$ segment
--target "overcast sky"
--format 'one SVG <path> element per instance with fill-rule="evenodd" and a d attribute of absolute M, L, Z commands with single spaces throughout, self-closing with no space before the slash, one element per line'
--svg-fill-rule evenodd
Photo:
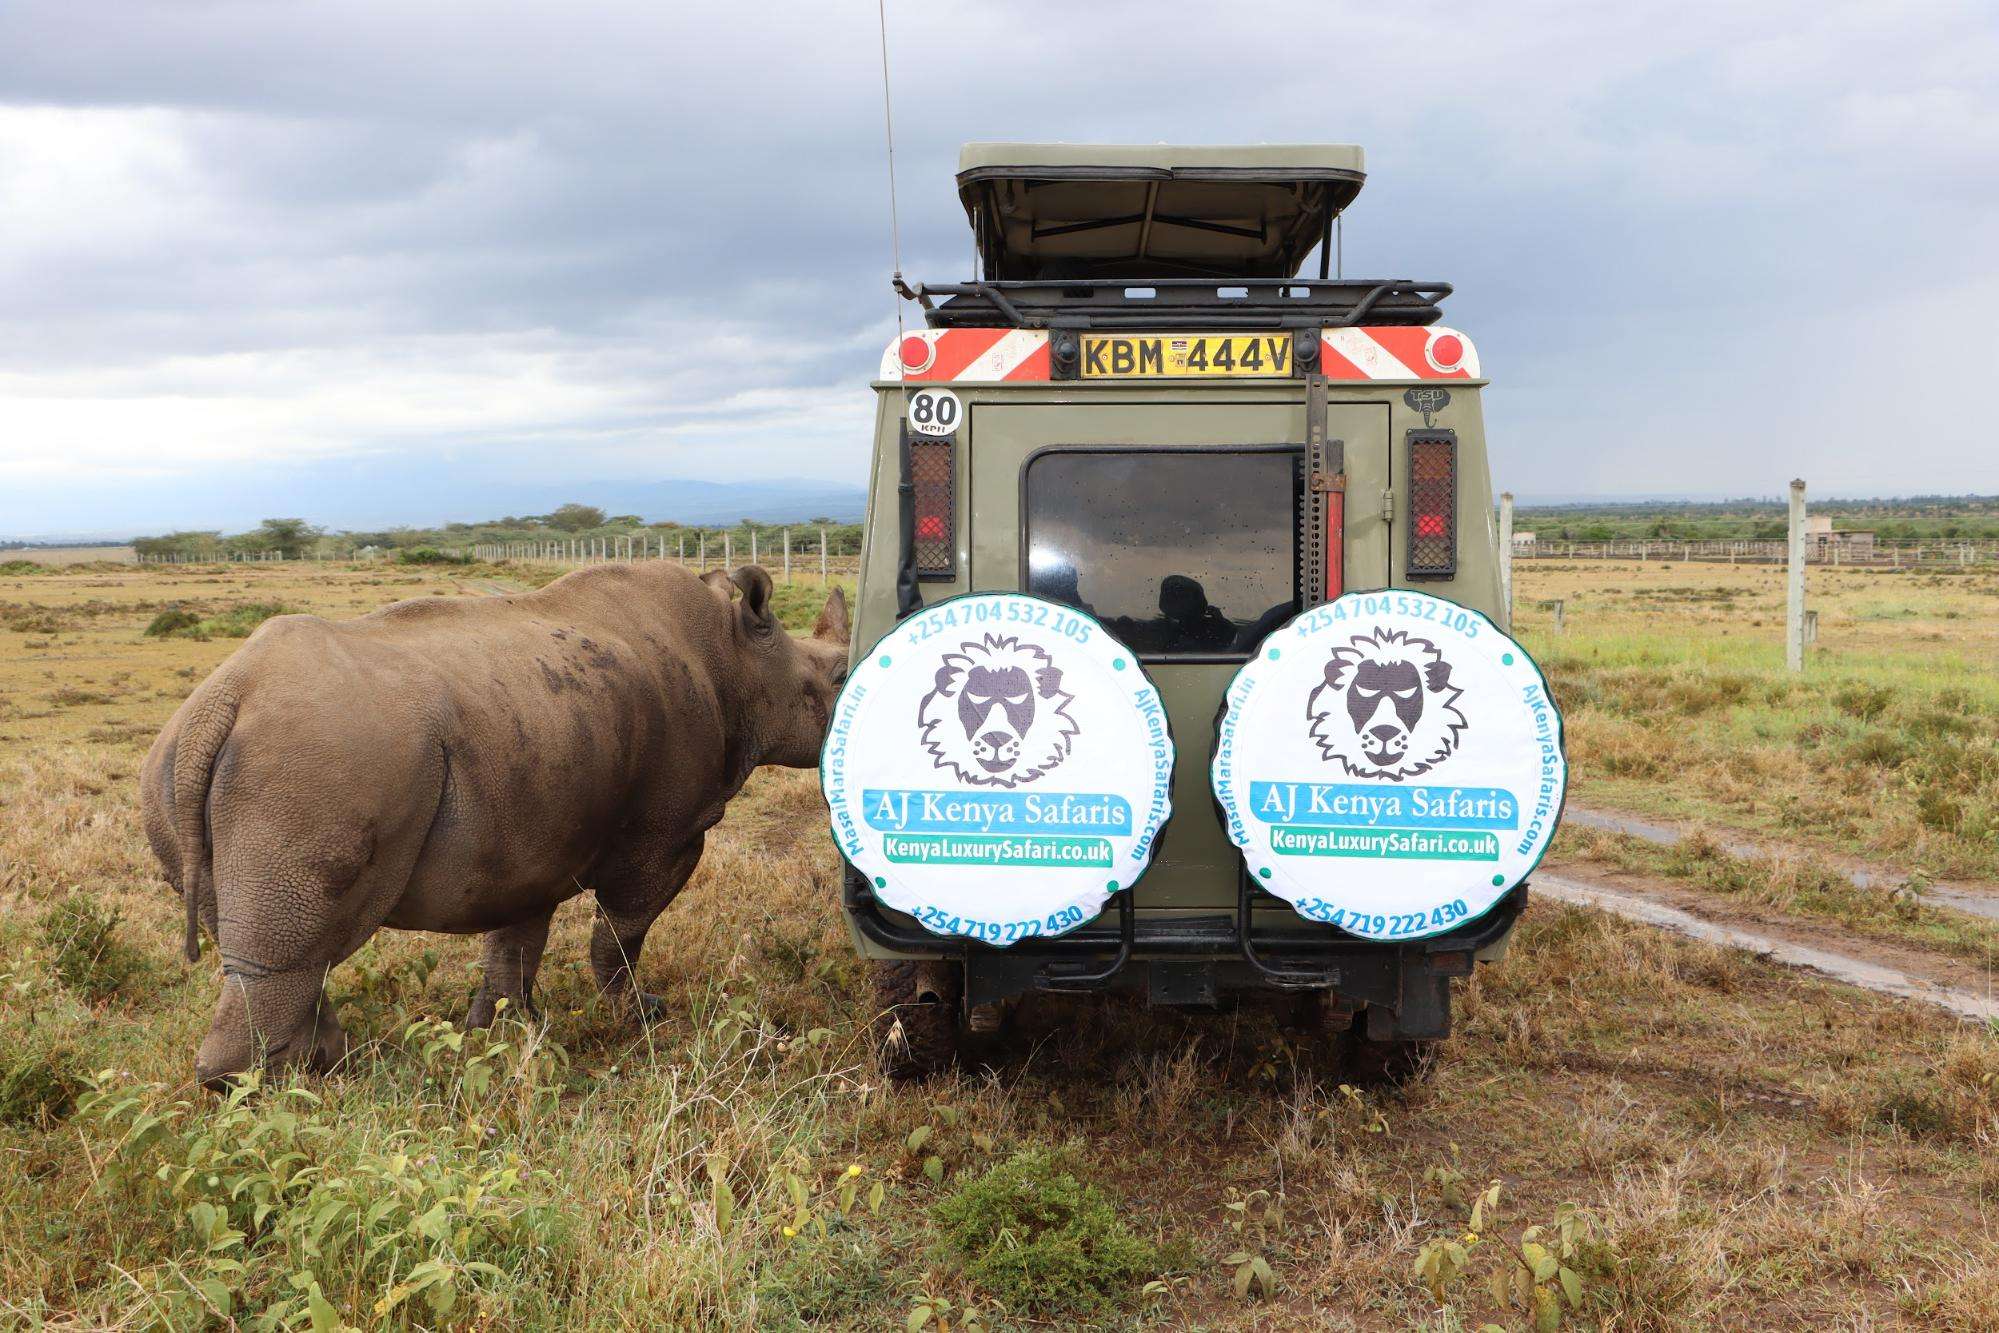
<path fill-rule="evenodd" d="M 316 518 L 384 489 L 411 496 L 411 518 L 444 518 L 459 484 L 675 477 L 858 480 L 872 406 L 865 385 L 894 326 L 874 2 L 787 4 L 0 0 L 0 532 L 199 522 L 248 485 Z M 1446 319 L 1475 338 L 1488 375 L 1487 422 L 1499 483 L 1524 493 L 1774 493 L 1796 473 L 1825 493 L 1999 492 L 1989 401 L 1999 361 L 1999 11 L 1989 1 L 1840 3 L 1193 4 L 888 2 L 905 269 L 930 281 L 966 277 L 970 244 L 951 179 L 962 140 L 1347 141 L 1366 146 L 1370 178 L 1345 227 L 1346 272 L 1453 281 Z"/>

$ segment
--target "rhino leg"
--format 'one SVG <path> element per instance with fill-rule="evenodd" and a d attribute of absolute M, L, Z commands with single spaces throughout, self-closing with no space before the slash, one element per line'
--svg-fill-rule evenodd
<path fill-rule="evenodd" d="M 468 1028 L 489 1026 L 498 1012 L 498 1001 L 505 998 L 516 1013 L 539 1018 L 532 1001 L 533 986 L 545 948 L 553 914 L 552 912 L 489 932 L 484 938 L 482 983 L 473 1000 L 466 1021 Z"/>
<path fill-rule="evenodd" d="M 223 1092 L 235 1076 L 260 1064 L 276 1066 L 297 1062 L 316 1072 L 330 1071 L 347 1057 L 349 1041 L 324 991 L 325 966 L 311 966 L 294 970 L 253 975 L 243 970 L 225 971 L 223 991 L 210 1027 L 196 1055 L 196 1076 L 202 1087 Z"/>
<path fill-rule="evenodd" d="M 597 913 L 590 948 L 591 965 L 601 993 L 617 1005 L 630 1007 L 641 1021 L 650 1022 L 661 1016 L 663 1001 L 637 990 L 633 980 L 638 959 L 651 924 L 681 890 L 699 862 L 706 835 L 699 835 L 678 847 L 650 846 L 621 850 L 609 857 L 596 876 Z"/>
<path fill-rule="evenodd" d="M 254 1066 L 302 1063 L 315 1070 L 329 1069 L 347 1055 L 348 1042 L 323 989 L 327 973 L 373 936 L 402 895 L 425 842 L 443 782 L 443 754 L 418 738 L 404 759 L 398 793 L 412 798 L 386 807 L 378 789 L 355 783 L 330 792 L 300 780 L 296 746 L 280 746 L 241 722 L 230 744 L 240 749 L 220 762 L 210 796 L 218 950 L 224 984 L 211 1026 L 196 1055 L 196 1075 L 205 1086 L 216 1087 Z"/>

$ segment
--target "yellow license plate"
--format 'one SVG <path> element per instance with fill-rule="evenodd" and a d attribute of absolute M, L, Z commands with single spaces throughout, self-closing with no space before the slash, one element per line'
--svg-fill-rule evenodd
<path fill-rule="evenodd" d="M 1083 334 L 1081 377 L 1087 379 L 1118 379 L 1176 377 L 1289 377 L 1293 370 L 1293 337 L 1289 332 L 1265 335 L 1201 335 Z"/>

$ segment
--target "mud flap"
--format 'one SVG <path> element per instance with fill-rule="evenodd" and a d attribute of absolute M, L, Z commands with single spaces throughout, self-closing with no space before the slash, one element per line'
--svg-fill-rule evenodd
<path fill-rule="evenodd" d="M 1450 976 L 1418 959 L 1405 957 L 1400 968 L 1397 1004 L 1393 1008 L 1370 1003 L 1365 1010 L 1365 1037 L 1372 1041 L 1396 1041 L 1442 1039 L 1450 1033 Z"/>

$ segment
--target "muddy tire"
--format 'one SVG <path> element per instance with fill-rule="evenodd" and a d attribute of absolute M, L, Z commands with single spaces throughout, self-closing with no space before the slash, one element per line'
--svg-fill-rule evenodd
<path fill-rule="evenodd" d="M 963 985 L 961 964 L 938 960 L 878 962 L 874 964 L 875 1037 L 878 1061 L 885 1075 L 897 1081 L 922 1079 L 951 1067 L 958 1055 L 960 1038 L 959 1001 Z"/>

